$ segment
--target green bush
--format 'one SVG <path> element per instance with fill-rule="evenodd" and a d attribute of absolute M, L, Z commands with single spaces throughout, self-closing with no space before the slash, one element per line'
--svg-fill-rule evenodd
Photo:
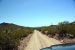
<path fill-rule="evenodd" d="M 28 36 L 31 32 L 32 34 L 33 29 L 28 27 L 19 26 L 14 24 L 2 23 L 0 25 L 0 49 L 5 50 L 17 50 L 17 46 L 18 46 L 21 39 L 22 38 Z"/>
<path fill-rule="evenodd" d="M 63 21 L 65 22 L 61 22 L 57 25 L 52 25 L 44 27 L 39 27 L 38 30 L 41 30 L 42 33 L 49 35 L 53 36 L 52 37 L 56 35 L 57 34 L 58 34 L 58 38 L 62 38 L 60 39 L 67 38 L 75 38 L 75 21 L 70 23 L 67 21 Z M 48 31 L 46 34 L 45 31 Z"/>

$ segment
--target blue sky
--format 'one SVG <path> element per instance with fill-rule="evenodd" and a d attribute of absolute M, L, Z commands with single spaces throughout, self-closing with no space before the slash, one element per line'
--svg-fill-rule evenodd
<path fill-rule="evenodd" d="M 45 26 L 53 24 L 56 24 L 63 21 L 69 21 L 70 22 L 75 21 L 75 1 L 73 0 L 1 0 L 0 3 L 0 23 L 4 22 L 17 24 L 18 25 L 25 26 L 34 27 L 41 26 Z"/>

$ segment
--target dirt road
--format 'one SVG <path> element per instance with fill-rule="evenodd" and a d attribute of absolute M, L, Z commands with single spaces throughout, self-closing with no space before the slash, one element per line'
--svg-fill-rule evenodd
<path fill-rule="evenodd" d="M 48 47 L 55 44 L 59 44 L 61 43 L 57 40 L 52 38 L 50 38 L 40 32 L 36 30 L 35 30 L 30 40 L 30 42 L 29 40 L 27 47 L 23 50 L 40 50 L 42 48 Z"/>

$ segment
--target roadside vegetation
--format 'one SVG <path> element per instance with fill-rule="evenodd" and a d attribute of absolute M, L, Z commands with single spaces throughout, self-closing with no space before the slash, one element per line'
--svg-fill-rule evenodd
<path fill-rule="evenodd" d="M 61 22 L 57 25 L 53 25 L 42 27 L 37 27 L 37 30 L 39 30 L 50 37 L 53 37 L 60 40 L 61 39 L 62 39 L 66 38 L 71 39 L 75 38 L 75 21 L 70 23 L 71 22 L 65 21 L 63 22 Z"/>
<path fill-rule="evenodd" d="M 33 32 L 33 28 L 29 27 L 18 26 L 18 25 L 6 23 L 1 23 L 0 26 L 0 50 L 18 50 L 18 47 L 20 43 L 20 39 L 21 40 L 26 37 Z"/>
<path fill-rule="evenodd" d="M 71 22 L 65 21 L 64 22 L 60 22 L 58 25 L 54 25 L 39 27 L 34 28 L 36 27 L 32 28 L 34 27 L 26 27 L 20 26 L 10 23 L 1 23 L 0 26 L 0 50 L 18 50 L 18 46 L 20 45 L 20 41 L 26 37 L 33 32 L 34 29 L 36 29 L 40 31 L 44 34 L 45 34 L 50 37 L 55 38 L 59 40 L 67 38 L 67 39 L 71 39 L 75 38 L 75 21 L 70 23 Z"/>

